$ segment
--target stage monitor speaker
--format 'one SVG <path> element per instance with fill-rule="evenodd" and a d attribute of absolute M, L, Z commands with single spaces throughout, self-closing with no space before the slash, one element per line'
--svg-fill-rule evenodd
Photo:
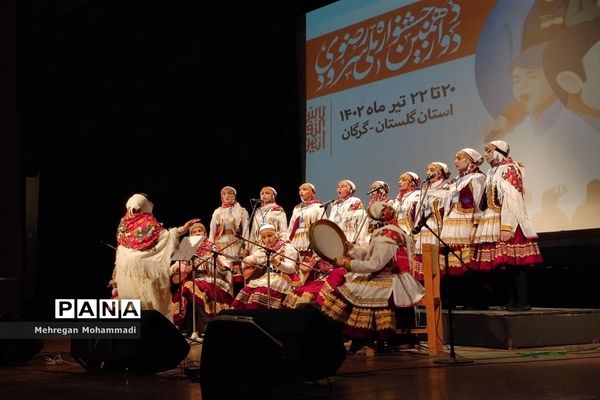
<path fill-rule="evenodd" d="M 202 395 L 204 400 L 231 398 L 242 395 L 246 398 L 267 398 L 269 393 L 278 386 L 315 380 L 335 375 L 345 358 L 346 352 L 341 336 L 333 324 L 316 309 L 309 307 L 300 309 L 228 310 L 223 311 L 207 325 L 201 357 L 200 372 Z"/>
<path fill-rule="evenodd" d="M 189 353 L 190 347 L 187 341 L 174 325 L 157 310 L 143 310 L 141 315 L 140 332 L 140 339 L 71 339 L 71 354 L 87 371 L 102 371 L 150 374 L 169 370 L 177 367 Z"/>
<path fill-rule="evenodd" d="M 43 347 L 42 341 L 38 339 L 33 338 L 31 339 L 0 339 L 0 366 L 13 366 L 21 364 L 27 361 L 39 353 Z M 21 322 L 23 320 L 16 315 L 9 312 L 0 313 L 0 323 Z"/>

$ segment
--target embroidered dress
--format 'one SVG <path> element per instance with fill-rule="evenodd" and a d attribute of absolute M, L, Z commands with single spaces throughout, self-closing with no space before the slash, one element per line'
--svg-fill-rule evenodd
<path fill-rule="evenodd" d="M 295 206 L 290 219 L 287 236 L 292 245 L 299 251 L 302 252 L 309 250 L 310 246 L 309 235 L 310 226 L 316 221 L 320 219 L 324 216 L 323 208 L 319 207 L 321 201 L 317 199 L 300 203 Z"/>
<path fill-rule="evenodd" d="M 259 230 L 260 226 L 264 224 L 272 224 L 280 234 L 286 234 L 288 228 L 287 217 L 284 209 L 279 205 L 275 203 L 269 203 L 257 208 L 255 211 L 249 238 L 252 242 L 260 243 Z M 251 253 L 255 250 L 253 245 L 249 245 L 249 249 Z"/>
<path fill-rule="evenodd" d="M 241 206 L 237 201 L 231 205 L 224 204 L 213 212 L 210 224 L 209 241 L 213 242 L 224 254 L 234 257 L 239 257 L 240 251 L 245 245 L 243 240 L 236 238 L 236 235 L 248 238 L 248 230 L 249 216 L 247 210 Z"/>
<path fill-rule="evenodd" d="M 394 200 L 390 199 L 389 195 L 387 193 L 374 192 L 376 193 L 371 194 L 371 198 L 367 205 L 367 210 L 375 201 L 381 201 L 389 203 L 395 208 Z M 368 221 L 369 225 L 368 230 L 369 234 L 375 230 L 384 226 L 386 222 L 379 221 L 369 217 Z"/>
<path fill-rule="evenodd" d="M 330 263 L 315 256 L 310 266 L 320 271 L 320 275 L 315 279 L 307 281 L 301 286 L 295 289 L 286 296 L 284 303 L 284 307 L 289 308 L 297 308 L 303 305 L 311 304 L 317 306 L 316 300 L 318 295 L 327 280 L 333 287 L 337 287 L 343 283 L 346 272 L 345 268 L 341 267 L 333 267 Z"/>
<path fill-rule="evenodd" d="M 366 251 L 359 248 L 354 249 L 352 256 L 362 258 L 352 260 L 342 283 L 340 277 L 332 273 L 323 286 L 317 299 L 324 314 L 340 325 L 343 334 L 348 337 L 365 339 L 388 340 L 394 336 L 396 324 L 394 311 L 396 307 L 409 307 L 420 301 L 424 294 L 423 288 L 408 271 L 399 272 L 395 262 L 399 249 L 404 248 L 405 242 L 405 233 L 395 224 L 388 224 L 372 233 L 370 242 Z"/>
<path fill-rule="evenodd" d="M 509 157 L 500 161 L 496 161 L 488 171 L 485 185 L 485 193 L 481 202 L 482 216 L 480 220 L 475 239 L 476 247 L 472 267 L 484 271 L 490 271 L 497 268 L 504 269 L 507 265 L 518 266 L 532 266 L 543 261 L 542 260 L 537 241 L 537 235 L 533 229 L 525 209 L 522 175 L 521 167 Z M 500 230 L 507 230 L 514 233 L 514 237 L 507 241 L 500 241 Z"/>
<path fill-rule="evenodd" d="M 352 242 L 356 237 L 356 244 L 360 246 L 364 246 L 368 243 L 369 237 L 367 222 L 368 216 L 363 206 L 362 202 L 359 198 L 351 196 L 344 200 L 339 199 L 334 202 L 330 211 L 329 220 L 337 224 L 344 233 L 347 241 Z M 342 283 L 346 272 L 345 268 L 334 268 L 331 264 L 315 255 L 310 261 L 310 266 L 322 274 L 312 272 L 308 278 L 303 280 L 304 284 L 300 287 L 296 289 L 286 297 L 284 305 L 289 308 L 296 308 L 301 305 L 306 304 L 315 304 L 316 298 L 326 280 Z"/>
<path fill-rule="evenodd" d="M 115 263 L 115 278 L 118 284 L 118 296 L 122 299 L 140 299 L 142 309 L 152 309 L 157 310 L 170 320 L 172 320 L 169 272 L 171 257 L 178 243 L 178 237 L 177 228 L 166 230 L 159 224 L 151 213 L 140 212 L 133 214 L 128 212 L 120 221 L 117 233 L 117 239 L 118 245 Z"/>
<path fill-rule="evenodd" d="M 406 234 L 410 234 L 416 223 L 415 218 L 416 209 L 420 198 L 420 190 L 408 190 L 403 192 L 400 192 L 392 204 L 397 214 L 397 219 L 398 225 Z"/>
<path fill-rule="evenodd" d="M 213 274 L 213 257 L 212 248 L 213 244 L 209 240 L 204 240 L 200 245 L 196 251 L 197 261 L 194 261 L 194 268 L 196 268 L 195 280 L 192 280 L 192 273 L 186 273 L 182 280 L 181 287 L 174 291 L 172 297 L 172 302 L 173 320 L 176 325 L 181 325 L 186 317 L 189 306 L 193 300 L 196 302 L 196 306 L 205 314 L 208 319 L 211 319 L 223 309 L 229 309 L 233 299 L 231 293 L 231 272 L 223 267 L 228 267 L 231 263 L 222 256 L 218 256 L 216 260 L 217 262 L 216 274 Z M 180 267 L 177 262 L 171 267 L 172 273 L 174 268 Z"/>
<path fill-rule="evenodd" d="M 354 243 L 360 246 L 364 246 L 368 244 L 369 240 L 368 225 L 367 219 L 368 217 L 361 200 L 356 197 L 352 196 L 343 200 L 339 199 L 333 202 L 328 219 L 337 224 L 344 233 L 348 242 Z"/>
<path fill-rule="evenodd" d="M 297 272 L 297 263 L 299 260 L 299 253 L 288 241 L 278 240 L 271 249 L 273 251 L 272 256 L 277 257 L 277 253 L 286 257 L 278 257 L 281 262 L 276 268 L 271 261 L 270 264 L 271 272 L 268 271 L 260 277 L 251 281 L 244 287 L 240 291 L 232 304 L 232 308 L 239 309 L 256 309 L 271 308 L 273 309 L 282 308 L 282 304 L 287 294 L 291 292 L 293 288 L 300 286 L 300 278 Z M 265 249 L 260 248 L 251 255 L 245 258 L 245 262 L 249 262 L 259 264 L 266 268 L 267 260 L 267 255 Z"/>
<path fill-rule="evenodd" d="M 444 207 L 446 214 L 443 219 L 443 226 L 440 237 L 449 245 L 453 252 L 460 256 L 465 266 L 460 261 L 453 253 L 448 253 L 449 275 L 461 275 L 466 272 L 473 255 L 473 248 L 470 238 L 472 227 L 478 224 L 481 214 L 479 205 L 484 189 L 486 176 L 475 166 L 470 171 L 466 171 L 450 183 Z M 445 257 L 440 254 L 440 267 L 445 269 Z"/>
<path fill-rule="evenodd" d="M 422 260 L 422 244 L 430 244 L 439 245 L 439 240 L 432 234 L 431 229 L 439 236 L 441 234 L 443 223 L 444 210 L 443 208 L 448 191 L 446 189 L 447 180 L 439 180 L 431 184 L 426 192 L 422 189 L 420 197 L 422 211 L 419 214 L 417 221 L 423 216 L 431 214 L 426 223 L 429 228 L 424 227 L 414 236 L 415 244 L 415 277 L 422 282 L 424 278 Z"/>

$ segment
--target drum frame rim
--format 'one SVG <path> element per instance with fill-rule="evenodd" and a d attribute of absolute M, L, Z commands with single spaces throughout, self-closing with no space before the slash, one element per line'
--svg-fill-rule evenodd
<path fill-rule="evenodd" d="M 315 243 L 314 236 L 314 227 L 316 226 L 323 225 L 328 226 L 333 229 L 333 231 L 337 233 L 340 238 L 342 242 L 343 250 L 343 255 L 347 254 L 348 250 L 348 242 L 344 233 L 340 227 L 334 222 L 330 220 L 326 219 L 321 219 L 316 221 L 310 226 L 309 231 L 309 238 L 311 249 L 318 255 L 325 260 L 335 264 L 335 259 L 332 259 L 325 255 L 323 252 L 312 244 Z"/>

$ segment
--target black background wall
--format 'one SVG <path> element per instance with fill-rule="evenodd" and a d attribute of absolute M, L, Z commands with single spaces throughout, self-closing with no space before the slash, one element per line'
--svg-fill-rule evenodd
<path fill-rule="evenodd" d="M 220 203 L 219 190 L 227 184 L 237 188 L 239 201 L 248 208 L 250 197 L 257 197 L 263 184 L 278 188 L 278 201 L 289 211 L 298 200 L 298 185 L 302 183 L 303 167 L 300 128 L 303 112 L 300 100 L 297 35 L 302 26 L 301 13 L 332 1 L 266 1 L 202 2 L 120 1 L 31 1 L 18 3 L 18 135 L 21 158 L 19 178 L 32 177 L 40 187 L 36 245 L 28 249 L 37 253 L 36 273 L 23 284 L 25 307 L 39 316 L 52 315 L 53 302 L 40 300 L 61 297 L 104 297 L 114 261 L 114 251 L 100 241 L 114 245 L 116 228 L 127 198 L 139 190 L 150 194 L 155 204 L 155 216 L 168 227 L 178 226 L 194 216 L 208 224 L 212 212 Z"/>

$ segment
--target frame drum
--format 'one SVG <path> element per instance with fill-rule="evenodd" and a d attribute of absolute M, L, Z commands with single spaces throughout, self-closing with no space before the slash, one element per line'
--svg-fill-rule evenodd
<path fill-rule="evenodd" d="M 348 252 L 348 244 L 345 235 L 339 226 L 330 220 L 322 219 L 312 224 L 309 230 L 309 238 L 312 249 L 322 258 L 335 265 L 335 259 L 344 255 Z"/>

